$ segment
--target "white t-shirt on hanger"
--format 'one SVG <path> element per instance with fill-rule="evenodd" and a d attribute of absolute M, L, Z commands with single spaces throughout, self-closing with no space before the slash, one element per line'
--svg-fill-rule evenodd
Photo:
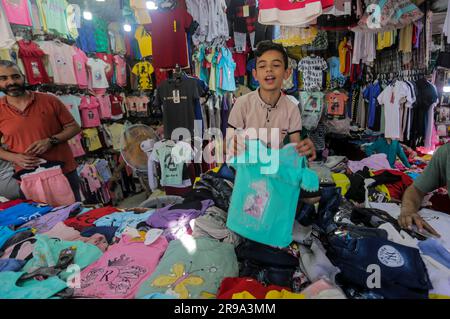
<path fill-rule="evenodd" d="M 106 77 L 106 69 L 109 65 L 102 60 L 100 59 L 89 58 L 87 64 L 89 68 L 90 83 L 94 89 L 99 89 L 108 88 L 109 84 Z"/>

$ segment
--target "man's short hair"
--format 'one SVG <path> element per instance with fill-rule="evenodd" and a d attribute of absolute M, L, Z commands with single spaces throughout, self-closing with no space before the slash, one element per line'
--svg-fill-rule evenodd
<path fill-rule="evenodd" d="M 288 67 L 288 55 L 286 51 L 282 45 L 277 43 L 275 43 L 270 40 L 266 40 L 258 43 L 255 53 L 255 55 L 257 58 L 262 56 L 265 52 L 272 50 L 274 50 L 280 52 L 283 56 L 284 66 L 286 70 Z"/>
<path fill-rule="evenodd" d="M 18 67 L 17 64 L 14 63 L 14 62 L 7 60 L 0 60 L 0 66 L 5 67 Z"/>

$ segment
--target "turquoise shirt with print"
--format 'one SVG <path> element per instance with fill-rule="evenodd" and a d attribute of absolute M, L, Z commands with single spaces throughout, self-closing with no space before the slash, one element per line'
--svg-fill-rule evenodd
<path fill-rule="evenodd" d="M 103 253 L 99 248 L 91 244 L 80 241 L 65 241 L 55 238 L 51 238 L 45 235 L 36 234 L 35 238 L 37 239 L 33 249 L 33 258 L 29 260 L 22 270 L 29 273 L 41 267 L 51 267 L 57 264 L 61 251 L 72 247 L 76 247 L 76 252 L 73 263 L 78 265 L 82 270 L 100 258 Z M 65 271 L 64 271 L 59 274 L 60 279 L 66 280 L 71 274 Z"/>
<path fill-rule="evenodd" d="M 7 271 L 3 272 L 0 272 L 0 299 L 47 299 L 53 297 L 54 295 L 67 288 L 67 284 L 56 276 L 40 281 L 34 279 L 30 279 L 25 281 L 19 285 L 17 282 L 21 276 L 25 275 L 25 272 L 16 272 Z"/>
<path fill-rule="evenodd" d="M 267 148 L 258 140 L 249 140 L 247 144 L 246 151 L 240 155 L 231 159 L 230 165 L 237 169 L 235 183 L 228 213 L 227 227 L 242 236 L 264 244 L 281 247 L 287 247 L 292 241 L 292 230 L 299 196 L 301 188 L 307 191 L 316 191 L 319 187 L 319 179 L 315 172 L 307 168 L 307 162 L 305 157 L 299 155 L 295 149 L 294 144 L 289 144 L 280 150 Z"/>

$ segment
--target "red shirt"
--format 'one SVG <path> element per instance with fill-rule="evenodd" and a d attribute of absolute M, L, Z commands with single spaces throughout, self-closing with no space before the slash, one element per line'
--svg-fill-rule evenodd
<path fill-rule="evenodd" d="M 44 67 L 42 59 L 45 54 L 38 46 L 35 42 L 23 40 L 17 41 L 19 48 L 19 56 L 22 60 L 25 70 L 27 81 L 30 85 L 34 85 L 44 83 L 49 83 L 50 81 L 47 73 Z"/>
<path fill-rule="evenodd" d="M 36 141 L 48 138 L 63 131 L 65 125 L 75 122 L 73 117 L 66 107 L 57 97 L 45 93 L 31 92 L 32 97 L 30 102 L 22 112 L 13 106 L 7 103 L 6 97 L 0 98 L 0 134 L 2 134 L 9 151 L 14 153 L 23 154 L 30 145 Z M 63 169 L 64 175 L 73 171 L 78 167 L 73 155 L 68 142 L 64 142 L 50 148 L 47 152 L 39 156 L 48 161 L 61 161 L 65 163 Z M 15 166 L 16 172 L 23 169 L 17 166 Z"/>
<path fill-rule="evenodd" d="M 84 229 L 93 226 L 96 220 L 102 217 L 120 211 L 113 207 L 108 206 L 101 208 L 92 210 L 85 213 L 72 218 L 68 219 L 63 223 L 68 226 L 74 228 L 80 232 Z"/>
<path fill-rule="evenodd" d="M 155 68 L 173 68 L 177 64 L 181 67 L 188 66 L 186 31 L 192 23 L 192 16 L 183 8 L 179 7 L 173 10 L 158 10 L 150 12 L 152 23 L 152 35 L 153 57 L 153 64 Z"/>

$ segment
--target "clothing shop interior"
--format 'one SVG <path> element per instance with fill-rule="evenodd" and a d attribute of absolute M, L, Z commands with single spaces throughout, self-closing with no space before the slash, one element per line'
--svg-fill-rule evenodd
<path fill-rule="evenodd" d="M 450 53 L 450 0 L 111 0 L 0 0 L 0 299 L 450 299 Z"/>

